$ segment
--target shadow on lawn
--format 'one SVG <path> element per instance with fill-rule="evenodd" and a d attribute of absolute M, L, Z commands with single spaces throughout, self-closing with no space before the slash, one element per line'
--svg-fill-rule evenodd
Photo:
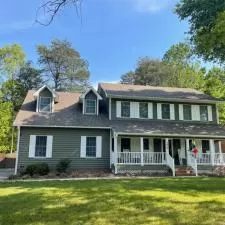
<path fill-rule="evenodd" d="M 204 194 L 224 194 L 224 179 L 211 179 L 205 178 L 203 179 L 161 179 L 139 180 L 109 180 L 87 181 L 42 182 L 4 183 L 0 185 L 3 192 L 5 188 L 12 188 L 16 191 L 6 195 L 0 196 L 0 224 L 20 225 L 37 224 L 117 224 L 175 224 L 179 225 L 186 224 L 216 224 L 213 218 L 220 219 L 224 214 L 224 205 L 219 201 L 213 200 L 192 200 Z M 176 194 L 176 193 L 191 198 L 181 199 L 177 198 L 173 199 L 169 198 L 169 195 Z M 145 194 L 145 191 L 155 191 L 153 194 Z M 163 195 L 154 195 L 155 192 Z M 213 216 L 209 215 L 213 212 Z M 164 196 L 165 192 L 168 195 Z"/>

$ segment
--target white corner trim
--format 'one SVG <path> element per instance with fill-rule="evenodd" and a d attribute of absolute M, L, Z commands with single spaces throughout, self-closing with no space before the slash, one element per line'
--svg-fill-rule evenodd
<path fill-rule="evenodd" d="M 17 145 L 16 156 L 15 169 L 14 173 L 16 176 L 18 168 L 18 163 L 19 149 L 20 135 L 20 126 L 18 126 L 18 131 L 17 136 L 18 134 L 17 139 Z"/>
<path fill-rule="evenodd" d="M 111 120 L 111 105 L 112 101 L 111 103 L 111 98 L 109 98 L 109 120 Z"/>

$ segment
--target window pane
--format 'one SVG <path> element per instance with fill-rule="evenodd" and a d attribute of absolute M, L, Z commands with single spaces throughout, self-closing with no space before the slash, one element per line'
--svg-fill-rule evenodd
<path fill-rule="evenodd" d="M 44 112 L 50 112 L 51 110 L 51 105 L 52 99 L 47 97 L 40 97 L 39 110 L 39 111 Z"/>
<path fill-rule="evenodd" d="M 144 138 L 143 141 L 144 150 L 149 150 L 149 139 L 148 138 Z"/>
<path fill-rule="evenodd" d="M 170 119 L 170 105 L 168 104 L 164 104 L 160 105 L 162 106 L 162 119 Z"/>
<path fill-rule="evenodd" d="M 87 137 L 86 140 L 86 156 L 89 157 L 96 157 L 96 137 Z"/>
<path fill-rule="evenodd" d="M 191 112 L 191 105 L 183 105 L 183 116 L 184 120 L 191 120 L 192 119 Z"/>
<path fill-rule="evenodd" d="M 200 106 L 200 120 L 203 121 L 208 121 L 208 110 L 207 106 Z"/>
<path fill-rule="evenodd" d="M 204 153 L 208 153 L 206 152 L 210 150 L 209 145 L 209 140 L 202 140 L 202 152 Z"/>
<path fill-rule="evenodd" d="M 96 100 L 86 99 L 86 113 L 92 114 L 96 114 Z"/>
<path fill-rule="evenodd" d="M 148 103 L 142 103 L 144 102 L 140 103 L 139 104 L 139 110 L 140 118 L 148 118 Z"/>
<path fill-rule="evenodd" d="M 36 140 L 35 153 L 35 157 L 46 157 L 46 152 L 47 140 L 47 136 L 36 136 Z"/>
<path fill-rule="evenodd" d="M 130 102 L 121 102 L 121 116 L 124 117 L 130 117 Z"/>

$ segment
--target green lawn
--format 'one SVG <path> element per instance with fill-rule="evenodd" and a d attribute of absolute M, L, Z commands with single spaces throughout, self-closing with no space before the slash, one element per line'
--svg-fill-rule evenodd
<path fill-rule="evenodd" d="M 152 224 L 156 225 L 160 224 L 192 225 L 207 224 L 220 225 L 225 224 L 225 178 L 192 178 L 178 179 L 168 178 L 156 179 L 103 180 L 95 181 L 59 181 L 37 182 L 14 182 L 0 183 L 0 225 L 40 225 L 44 224 L 51 225 L 57 225 L 61 224 L 65 225 L 80 224 L 102 225 L 121 224 L 137 225 L 142 224 Z"/>

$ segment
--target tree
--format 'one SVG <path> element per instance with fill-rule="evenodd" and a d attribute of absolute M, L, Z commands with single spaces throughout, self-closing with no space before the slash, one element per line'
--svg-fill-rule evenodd
<path fill-rule="evenodd" d="M 31 61 L 28 61 L 21 67 L 16 75 L 16 79 L 23 87 L 25 93 L 27 93 L 28 90 L 36 89 L 42 86 L 44 82 L 42 78 L 42 73 L 43 71 L 39 69 L 34 68 Z"/>
<path fill-rule="evenodd" d="M 190 25 L 189 35 L 190 33 L 192 43 L 194 44 L 196 53 L 201 56 L 206 60 L 210 60 L 217 61 L 224 63 L 225 59 L 225 38 L 224 40 L 225 32 L 225 0 L 181 0 L 176 6 L 175 11 L 182 20 L 188 19 Z"/>
<path fill-rule="evenodd" d="M 13 133 L 12 130 L 12 110 L 12 106 L 10 102 L 6 102 L 4 103 L 0 103 L 0 110 L 1 114 L 0 119 L 0 152 L 9 152 L 10 148 L 11 140 L 11 138 L 12 132 L 14 136 L 16 135 L 14 131 Z M 15 142 L 13 148 L 15 149 Z"/>
<path fill-rule="evenodd" d="M 78 16 L 81 8 L 81 0 L 47 0 L 41 5 L 37 11 L 36 20 L 36 22 L 46 26 L 52 23 L 52 22 L 57 14 L 64 8 L 68 5 L 73 5 L 75 8 Z M 39 18 L 43 18 L 43 12 L 45 16 L 46 13 L 48 17 L 46 21 L 42 21 L 44 20 Z"/>
<path fill-rule="evenodd" d="M 120 83 L 125 84 L 134 84 L 135 80 L 135 72 L 131 71 L 130 71 L 126 73 L 121 76 L 121 80 Z"/>
<path fill-rule="evenodd" d="M 195 88 L 201 90 L 204 88 L 204 72 L 196 58 L 197 57 L 194 57 L 192 49 L 189 44 L 185 43 L 178 43 L 178 44 L 171 46 L 168 51 L 164 54 L 163 58 L 163 62 L 167 64 L 170 69 L 170 71 L 167 82 L 167 85 L 173 87 Z"/>
<path fill-rule="evenodd" d="M 39 56 L 39 63 L 43 66 L 43 70 L 45 74 L 50 81 L 54 82 L 55 89 L 59 90 L 66 90 L 73 85 L 78 85 L 80 86 L 87 82 L 88 78 L 89 80 L 88 62 L 80 57 L 80 54 L 76 50 L 72 48 L 71 44 L 67 41 L 53 40 L 50 46 L 48 47 L 44 45 L 38 45 L 37 49 Z"/>

